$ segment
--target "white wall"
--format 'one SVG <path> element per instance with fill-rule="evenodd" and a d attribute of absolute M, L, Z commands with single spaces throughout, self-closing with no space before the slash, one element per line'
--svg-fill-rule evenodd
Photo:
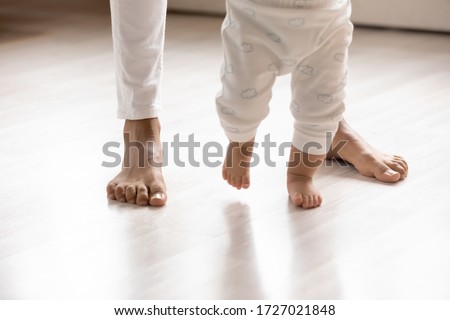
<path fill-rule="evenodd" d="M 353 8 L 353 14 L 352 21 L 357 24 L 381 26 L 433 30 L 450 32 L 450 0 L 352 0 Z M 169 7 L 173 9 L 184 10 L 189 10 L 214 13 L 223 13 L 225 10 L 225 0 L 169 0 Z"/>

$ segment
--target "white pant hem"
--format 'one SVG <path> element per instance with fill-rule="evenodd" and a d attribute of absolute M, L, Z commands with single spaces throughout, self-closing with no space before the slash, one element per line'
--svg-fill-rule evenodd
<path fill-rule="evenodd" d="M 243 143 L 248 142 L 255 138 L 256 136 L 256 132 L 252 132 L 245 134 L 237 134 L 228 132 L 225 130 L 226 135 L 228 139 L 232 142 L 236 142 Z"/>
<path fill-rule="evenodd" d="M 130 108 L 126 110 L 118 110 L 117 113 L 117 118 L 120 119 L 135 120 L 139 120 L 151 118 L 156 118 L 160 116 L 161 112 L 161 108 L 159 107 L 152 106 L 148 106 L 146 107 L 140 107 L 140 109 L 136 109 Z"/>

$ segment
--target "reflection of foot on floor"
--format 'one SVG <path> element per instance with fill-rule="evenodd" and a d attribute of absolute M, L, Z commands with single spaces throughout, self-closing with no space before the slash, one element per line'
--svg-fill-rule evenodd
<path fill-rule="evenodd" d="M 321 205 L 322 199 L 320 193 L 313 183 L 313 177 L 318 168 L 322 163 L 326 155 L 316 155 L 306 154 L 301 152 L 293 146 L 291 148 L 290 161 L 287 173 L 287 187 L 290 198 L 294 205 L 305 208 L 315 208 Z"/>
<path fill-rule="evenodd" d="M 399 156 L 384 154 L 371 146 L 360 136 L 343 120 L 340 123 L 339 128 L 333 140 L 332 149 L 327 155 L 327 159 L 342 159 L 352 164 L 363 176 L 374 177 L 380 181 L 393 183 L 406 178 L 408 173 L 408 166 L 406 160 Z M 337 154 L 334 149 L 341 141 L 346 142 Z"/>
<path fill-rule="evenodd" d="M 247 189 L 250 185 L 250 166 L 253 149 L 254 140 L 244 143 L 234 142 L 230 142 L 228 146 L 227 152 L 224 163 L 222 169 L 222 173 L 223 179 L 227 181 L 231 185 L 239 190 L 242 188 Z"/>
<path fill-rule="evenodd" d="M 155 206 L 162 206 L 166 203 L 167 199 L 166 189 L 160 165 L 162 162 L 162 150 L 160 140 L 160 124 L 158 118 L 153 119 L 135 120 L 126 120 L 124 129 L 125 151 L 121 172 L 107 185 L 107 194 L 110 199 L 144 206 L 148 205 Z"/>

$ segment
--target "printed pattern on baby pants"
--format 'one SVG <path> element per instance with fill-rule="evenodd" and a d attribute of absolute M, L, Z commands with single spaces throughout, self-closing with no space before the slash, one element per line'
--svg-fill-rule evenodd
<path fill-rule="evenodd" d="M 217 111 L 222 125 L 228 138 L 232 141 L 245 142 L 255 137 L 259 124 L 268 114 L 273 85 L 277 76 L 291 73 L 292 102 L 290 108 L 294 121 L 293 145 L 301 151 L 312 154 L 325 154 L 328 150 L 327 135 L 333 137 L 336 132 L 345 109 L 344 100 L 347 75 L 347 64 L 348 48 L 352 40 L 353 26 L 350 21 L 351 5 L 349 0 L 227 0 L 227 15 L 222 26 L 222 40 L 224 52 L 224 61 L 221 73 L 222 89 L 216 99 Z"/>

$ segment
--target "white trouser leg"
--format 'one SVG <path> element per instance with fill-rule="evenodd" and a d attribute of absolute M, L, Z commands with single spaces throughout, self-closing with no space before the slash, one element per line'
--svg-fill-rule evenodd
<path fill-rule="evenodd" d="M 320 155 L 328 152 L 342 116 L 345 110 L 345 88 L 347 77 L 347 70 L 348 48 L 352 40 L 353 26 L 349 20 L 350 10 L 349 4 L 341 9 L 329 23 L 320 36 L 316 50 L 302 59 L 292 73 L 292 97 L 291 112 L 295 119 L 294 126 L 293 145 L 298 149 L 306 153 Z"/>
<path fill-rule="evenodd" d="M 167 0 L 110 0 L 111 10 L 114 51 L 116 70 L 118 102 L 118 109 L 117 114 L 119 118 L 134 120 L 158 117 L 161 109 L 161 83 L 163 72 L 163 57 L 166 11 L 167 7 Z"/>
<path fill-rule="evenodd" d="M 240 18 L 239 25 L 234 19 L 243 13 L 241 0 L 234 1 L 227 1 L 227 15 L 222 27 L 222 40 L 224 52 L 224 61 L 221 74 L 222 88 L 216 99 L 217 112 L 226 135 L 230 141 L 239 142 L 246 142 L 254 138 L 259 124 L 269 114 L 269 104 L 272 94 L 272 88 L 276 77 L 273 71 L 268 67 L 272 62 L 270 50 L 267 50 L 263 39 L 255 38 L 252 31 L 252 21 Z"/>

